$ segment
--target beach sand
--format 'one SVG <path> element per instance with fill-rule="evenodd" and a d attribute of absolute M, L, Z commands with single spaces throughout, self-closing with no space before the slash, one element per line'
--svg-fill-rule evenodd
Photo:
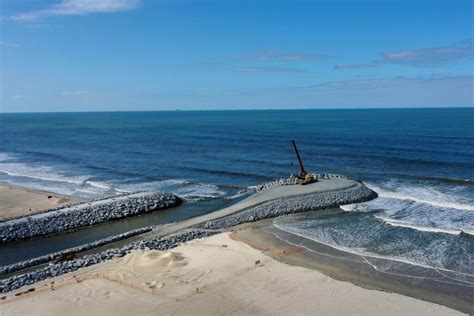
<path fill-rule="evenodd" d="M 14 217 L 26 215 L 47 209 L 79 201 L 79 199 L 74 197 L 66 196 L 49 192 L 19 187 L 4 183 L 0 183 L 0 221 Z"/>
<path fill-rule="evenodd" d="M 165 252 L 145 250 L 137 250 L 126 256 L 80 270 L 74 273 L 57 278 L 51 291 L 50 280 L 28 287 L 36 289 L 33 293 L 16 296 L 11 294 L 0 303 L 0 314 L 8 315 L 19 314 L 52 315 L 102 315 L 173 314 L 180 315 L 247 314 L 274 315 L 319 314 L 323 315 L 348 314 L 373 315 L 455 315 L 460 313 L 446 307 L 398 294 L 362 288 L 347 282 L 336 280 L 312 269 L 286 264 L 276 260 L 298 250 L 290 248 L 266 248 L 264 253 L 239 240 L 239 235 L 227 232 L 203 239 L 195 240 Z"/>

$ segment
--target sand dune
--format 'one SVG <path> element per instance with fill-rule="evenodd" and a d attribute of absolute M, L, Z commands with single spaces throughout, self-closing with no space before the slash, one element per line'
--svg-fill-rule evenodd
<path fill-rule="evenodd" d="M 401 295 L 360 288 L 350 283 L 334 280 L 318 272 L 300 267 L 289 266 L 271 258 L 243 243 L 231 239 L 228 232 L 207 238 L 190 242 L 167 252 L 143 250 L 137 250 L 126 256 L 83 270 L 79 273 L 84 280 L 80 282 L 71 282 L 71 274 L 56 280 L 55 290 L 39 291 L 6 303 L 0 303 L 0 314 L 9 315 L 17 314 L 54 315 L 105 315 L 170 314 L 183 315 L 242 314 L 269 314 L 276 315 L 313 314 L 414 315 L 452 315 L 460 313 L 448 308 Z"/>

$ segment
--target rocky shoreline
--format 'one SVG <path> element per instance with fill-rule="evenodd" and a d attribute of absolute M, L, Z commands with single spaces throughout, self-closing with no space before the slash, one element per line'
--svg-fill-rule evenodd
<path fill-rule="evenodd" d="M 144 192 L 144 193 L 128 195 L 127 197 L 113 198 L 106 200 L 102 200 L 96 203 L 92 202 L 85 203 L 66 208 L 61 208 L 50 212 L 6 222 L 0 223 L 0 242 L 8 242 L 50 234 L 54 233 L 58 233 L 83 227 L 147 213 L 175 206 L 183 202 L 180 198 L 170 193 L 154 192 Z M 71 210 L 61 212 L 65 209 Z"/>
<path fill-rule="evenodd" d="M 162 251 L 177 247 L 181 243 L 195 239 L 210 236 L 217 232 L 199 231 L 195 230 L 162 238 L 157 238 L 135 242 L 120 248 L 109 249 L 97 254 L 89 255 L 76 259 L 55 264 L 49 266 L 32 272 L 19 275 L 0 281 L 0 293 L 6 293 L 20 288 L 29 285 L 42 281 L 46 279 L 55 277 L 111 259 L 116 258 L 123 257 L 131 251 L 135 249 L 153 249 Z"/>
<path fill-rule="evenodd" d="M 349 204 L 366 202 L 377 198 L 377 193 L 362 185 L 358 186 L 358 187 L 340 191 L 318 193 L 276 200 L 265 203 L 224 218 L 207 222 L 199 227 L 207 229 L 220 229 L 235 226 L 247 222 L 252 222 L 278 216 L 315 210 L 336 207 Z"/>
<path fill-rule="evenodd" d="M 105 245 L 111 243 L 122 240 L 141 234 L 151 231 L 154 228 L 150 227 L 145 227 L 126 232 L 122 234 L 117 235 L 102 239 L 89 243 L 84 244 L 79 246 L 67 249 L 67 252 L 71 254 L 76 254 L 82 252 Z M 59 251 L 31 259 L 0 267 L 0 275 L 11 273 L 42 264 L 56 260 L 61 257 L 64 253 L 64 251 Z"/>
<path fill-rule="evenodd" d="M 141 193 L 142 192 L 125 192 L 127 193 L 122 193 L 117 195 L 100 197 L 92 199 L 83 200 L 71 203 L 61 205 L 61 206 L 56 207 L 43 210 L 34 212 L 33 214 L 29 214 L 21 215 L 13 217 L 10 217 L 6 219 L 0 219 L 0 223 L 5 222 L 7 222 L 19 219 L 28 217 L 32 215 L 36 215 L 50 212 L 66 208 L 77 206 L 83 204 L 100 201 L 112 199 L 114 198 L 126 196 L 134 194 Z"/>
<path fill-rule="evenodd" d="M 132 243 L 120 248 L 111 249 L 95 254 L 52 265 L 32 272 L 16 276 L 0 281 L 0 293 L 5 293 L 43 280 L 61 275 L 85 267 L 118 257 L 122 257 L 134 249 L 143 248 L 166 250 L 174 247 L 183 242 L 212 235 L 224 228 L 235 226 L 240 224 L 288 214 L 335 207 L 342 205 L 365 202 L 376 198 L 378 194 L 362 184 L 343 190 L 329 191 L 278 199 L 245 209 L 235 214 L 194 226 L 194 230 L 165 237 L 158 237 L 148 240 L 144 240 Z M 0 268 L 0 272 L 9 273 L 53 260 L 62 254 L 55 253 Z M 142 233 L 139 229 L 70 249 L 76 252 L 87 250 L 108 243 Z M 140 229 L 145 232 L 152 229 L 148 227 Z"/>

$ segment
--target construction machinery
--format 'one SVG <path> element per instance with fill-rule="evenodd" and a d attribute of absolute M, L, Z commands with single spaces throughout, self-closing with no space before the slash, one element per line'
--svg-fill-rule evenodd
<path fill-rule="evenodd" d="M 313 174 L 307 173 L 305 169 L 300 155 L 298 150 L 294 139 L 292 139 L 291 142 L 295 151 L 299 166 L 300 166 L 300 172 L 297 176 L 297 178 L 302 182 L 299 182 L 303 185 L 315 182 L 317 181 L 316 177 Z"/>

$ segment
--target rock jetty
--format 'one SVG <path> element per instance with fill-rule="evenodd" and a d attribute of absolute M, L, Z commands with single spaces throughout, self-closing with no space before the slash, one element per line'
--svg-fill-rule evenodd
<path fill-rule="evenodd" d="M 155 211 L 175 206 L 181 203 L 181 199 L 171 193 L 153 192 L 142 192 L 140 193 L 76 205 L 71 207 L 61 208 L 50 212 L 33 215 L 0 223 L 0 242 L 11 242 L 11 241 L 62 232 L 75 229 L 82 227 L 138 215 Z"/>
<path fill-rule="evenodd" d="M 257 193 L 258 192 L 270 188 L 277 185 L 287 186 L 288 185 L 297 185 L 301 184 L 301 180 L 296 177 L 292 175 L 287 178 L 283 178 L 275 180 L 271 182 L 264 183 L 256 186 L 255 188 Z M 316 181 L 325 180 L 329 179 L 336 178 L 346 179 L 346 177 L 341 175 L 333 174 L 310 174 Z"/>
<path fill-rule="evenodd" d="M 235 226 L 247 222 L 252 222 L 268 218 L 289 214 L 334 207 L 338 207 L 342 205 L 365 202 L 377 198 L 377 193 L 362 185 L 356 187 L 337 191 L 316 193 L 294 197 L 273 200 L 247 209 L 235 214 L 219 219 L 204 223 L 201 227 L 208 229 L 220 229 Z"/>
<path fill-rule="evenodd" d="M 67 249 L 67 252 L 71 254 L 75 254 L 108 244 L 122 240 L 141 234 L 151 231 L 154 227 L 145 227 L 126 232 L 121 234 L 109 237 L 75 247 Z M 42 264 L 53 261 L 61 257 L 64 253 L 64 251 L 59 251 L 31 259 L 19 262 L 9 265 L 0 267 L 0 275 L 11 273 Z"/>
<path fill-rule="evenodd" d="M 189 241 L 194 239 L 206 237 L 216 233 L 208 231 L 195 231 L 190 231 L 175 235 L 169 236 L 162 238 L 157 238 L 135 242 L 120 248 L 109 249 L 97 254 L 89 255 L 76 259 L 55 264 L 49 266 L 32 272 L 19 275 L 0 281 L 0 293 L 6 293 L 20 288 L 24 286 L 33 284 L 42 281 L 46 279 L 55 277 L 78 270 L 78 269 L 100 263 L 107 260 L 124 256 L 134 249 L 145 249 L 145 248 L 164 251 L 176 247 L 181 243 Z"/>

